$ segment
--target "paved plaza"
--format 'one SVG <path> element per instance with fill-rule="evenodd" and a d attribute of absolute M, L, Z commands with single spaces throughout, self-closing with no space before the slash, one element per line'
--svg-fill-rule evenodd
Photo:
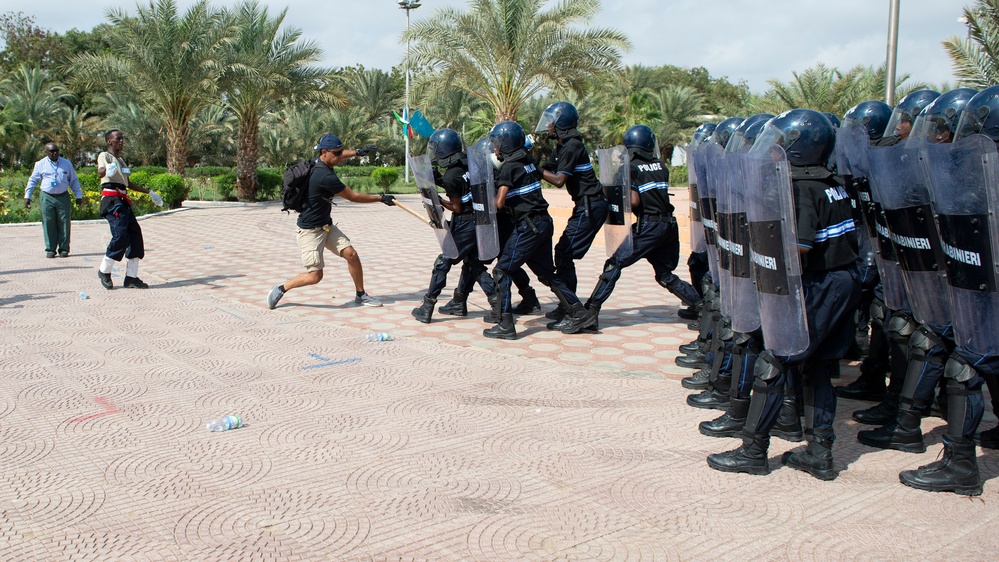
<path fill-rule="evenodd" d="M 290 291 L 274 311 L 264 305 L 268 290 L 302 271 L 295 239 L 295 216 L 279 212 L 280 203 L 198 206 L 141 220 L 147 252 L 139 274 L 152 288 L 103 290 L 95 274 L 109 237 L 106 222 L 74 223 L 71 258 L 45 259 L 40 225 L 0 226 L 0 560 L 385 560 L 996 560 L 999 547 L 999 451 L 977 450 L 986 491 L 977 498 L 917 491 L 899 484 L 897 473 L 934 461 L 942 449 L 943 420 L 923 420 L 929 448 L 923 455 L 860 446 L 850 412 L 870 404 L 840 399 L 834 452 L 839 478 L 828 483 L 779 465 L 780 454 L 804 445 L 773 439 L 768 477 L 726 474 L 707 468 L 705 455 L 734 448 L 739 441 L 701 436 L 696 425 L 721 413 L 687 407 L 680 380 L 692 371 L 674 366 L 678 346 L 695 336 L 676 315 L 680 302 L 656 284 L 647 262 L 628 268 L 600 315 L 600 332 L 568 336 L 546 330 L 542 315 L 518 317 L 518 341 L 483 339 L 485 296 L 475 290 L 466 319 L 439 315 L 427 326 L 409 315 L 422 298 L 438 248 L 431 229 L 399 208 L 339 202 L 332 215 L 362 257 L 367 291 L 385 302 L 382 308 L 356 307 L 344 262 L 328 254 L 325 279 L 317 286 Z M 580 295 L 589 295 L 606 255 L 599 243 L 579 265 Z M 205 421 L 231 412 L 244 416 L 245 428 L 221 433 L 207 432 Z M 546 191 L 560 232 L 570 204 L 563 191 Z M 554 307 L 554 296 L 538 284 L 546 312 Z M 388 332 L 394 341 L 367 342 L 369 332 Z M 841 385 L 856 376 L 856 365 L 845 365 Z M 123 281 L 123 265 L 112 274 L 117 286 Z M 418 196 L 399 197 L 416 210 Z"/>

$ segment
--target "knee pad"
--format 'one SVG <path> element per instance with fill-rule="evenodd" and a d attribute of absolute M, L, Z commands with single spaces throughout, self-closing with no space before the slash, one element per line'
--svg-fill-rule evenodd
<path fill-rule="evenodd" d="M 784 367 L 776 357 L 767 349 L 760 353 L 754 366 L 754 376 L 757 381 L 767 381 L 775 378 L 784 372 Z"/>
<path fill-rule="evenodd" d="M 944 372 L 944 378 L 961 383 L 965 383 L 972 379 L 977 374 L 970 364 L 958 355 L 952 354 L 948 359 L 945 365 Z"/>
<path fill-rule="evenodd" d="M 735 333 L 731 328 L 731 324 L 727 319 L 721 322 L 719 329 L 719 339 L 726 342 L 733 340 Z"/>
<path fill-rule="evenodd" d="M 750 336 L 746 333 L 738 332 L 739 333 L 734 333 L 733 344 L 742 347 L 746 347 L 750 340 Z"/>
<path fill-rule="evenodd" d="M 900 341 L 904 341 L 909 339 L 917 329 L 918 326 L 913 317 L 905 313 L 895 311 L 888 322 L 887 329 L 889 333 L 889 337 L 893 340 Z"/>
<path fill-rule="evenodd" d="M 508 273 L 504 270 L 496 266 L 493 271 L 493 278 L 494 282 L 498 287 L 508 277 Z"/>
<path fill-rule="evenodd" d="M 612 260 L 607 260 L 604 264 L 603 270 L 599 278 L 601 280 L 609 282 L 613 282 L 620 278 L 621 270 L 619 266 Z"/>
<path fill-rule="evenodd" d="M 869 311 L 872 324 L 878 324 L 883 326 L 886 313 L 886 309 L 884 303 L 879 299 L 875 298 L 871 303 Z"/>
<path fill-rule="evenodd" d="M 454 263 L 442 254 L 437 256 L 433 265 L 433 270 L 445 271 L 449 271 Z"/>

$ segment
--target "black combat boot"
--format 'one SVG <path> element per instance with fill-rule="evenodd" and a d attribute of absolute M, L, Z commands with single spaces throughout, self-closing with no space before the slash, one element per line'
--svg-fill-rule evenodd
<path fill-rule="evenodd" d="M 835 388 L 836 395 L 841 398 L 866 401 L 880 401 L 885 398 L 886 386 L 883 372 L 878 381 L 876 376 L 863 374 L 853 382 L 847 385 Z"/>
<path fill-rule="evenodd" d="M 852 415 L 853 419 L 863 424 L 882 426 L 889 424 L 894 421 L 898 413 L 899 405 L 899 395 L 895 393 L 888 393 L 883 400 L 876 405 L 868 409 L 855 411 Z"/>
<path fill-rule="evenodd" d="M 489 338 L 511 340 L 517 339 L 517 334 L 515 328 L 515 322 L 511 313 L 505 313 L 501 315 L 500 321 L 496 326 L 484 330 L 483 335 Z"/>
<path fill-rule="evenodd" d="M 599 313 L 602 305 L 591 303 L 587 303 L 586 308 L 588 310 L 591 312 L 593 319 L 593 323 L 585 328 L 583 328 L 587 331 L 595 332 L 599 331 Z"/>
<path fill-rule="evenodd" d="M 781 459 L 782 464 L 801 471 L 807 472 L 816 478 L 827 481 L 836 479 L 837 475 L 833 468 L 832 447 L 834 438 L 832 429 L 818 429 L 810 438 L 805 451 L 791 452 L 785 452 Z"/>
<path fill-rule="evenodd" d="M 942 459 L 914 470 L 902 471 L 899 475 L 900 482 L 908 487 L 935 492 L 951 492 L 962 495 L 975 496 L 981 495 L 983 490 L 980 480 L 977 462 L 975 444 L 972 440 L 952 440 L 950 436 L 945 434 L 943 442 L 944 447 Z"/>
<path fill-rule="evenodd" d="M 857 437 L 859 442 L 868 446 L 883 449 L 892 449 L 905 452 L 920 453 L 924 452 L 926 448 L 921 431 L 920 423 L 921 417 L 917 411 L 903 406 L 898 412 L 897 419 L 884 426 L 876 429 L 859 431 Z"/>
<path fill-rule="evenodd" d="M 699 425 L 699 431 L 704 435 L 714 437 L 737 437 L 743 430 L 745 425 L 751 399 L 747 398 L 731 398 L 726 412 L 720 417 L 710 421 L 701 422 Z"/>
<path fill-rule="evenodd" d="M 707 460 L 709 467 L 724 472 L 746 473 L 756 475 L 764 475 L 769 474 L 768 459 L 769 435 L 752 432 L 744 432 L 742 436 L 743 445 L 732 451 L 708 455 Z"/>
<path fill-rule="evenodd" d="M 498 323 L 500 319 L 500 315 L 499 311 L 500 303 L 499 293 L 497 292 L 487 296 L 487 300 L 490 306 L 489 310 L 483 317 L 484 322 L 492 324 Z"/>
<path fill-rule="evenodd" d="M 426 324 L 430 323 L 437 300 L 429 297 L 425 297 L 421 306 L 412 310 L 413 317 L 419 321 Z"/>
<path fill-rule="evenodd" d="M 681 386 L 691 390 L 705 390 L 709 388 L 709 381 L 711 377 L 711 370 L 707 367 L 703 367 L 693 375 L 688 377 L 684 377 L 681 381 Z"/>
<path fill-rule="evenodd" d="M 448 303 L 438 308 L 438 312 L 442 314 L 464 317 L 467 316 L 467 299 L 468 295 L 455 290 L 453 297 Z"/>
<path fill-rule="evenodd" d="M 726 410 L 731 399 L 729 388 L 731 385 L 731 376 L 725 376 L 719 375 L 710 388 L 699 393 L 688 396 L 686 400 L 689 406 L 702 409 Z"/>
<path fill-rule="evenodd" d="M 685 368 L 698 369 L 705 366 L 705 353 L 700 351 L 694 351 L 687 355 L 675 357 L 675 362 L 677 366 Z"/>
<path fill-rule="evenodd" d="M 702 341 L 698 339 L 683 345 L 679 346 L 679 351 L 685 354 L 697 351 L 703 351 L 706 346 L 707 341 Z"/>
<path fill-rule="evenodd" d="M 582 303 L 577 303 L 569 306 L 565 319 L 563 320 L 564 324 L 559 329 L 565 334 L 575 334 L 592 325 L 595 321 L 595 312 L 586 309 Z"/>
<path fill-rule="evenodd" d="M 566 314 L 566 309 L 560 303 L 556 308 L 552 310 L 545 314 L 546 318 L 557 322 L 562 320 Z"/>
<path fill-rule="evenodd" d="M 541 311 L 541 305 L 534 288 L 526 289 L 521 295 L 523 300 L 513 308 L 513 313 L 520 315 L 532 314 Z"/>
<path fill-rule="evenodd" d="M 770 435 L 775 436 L 787 441 L 795 442 L 799 442 L 804 439 L 801 422 L 797 407 L 798 405 L 796 399 L 785 394 L 777 420 L 770 432 Z"/>

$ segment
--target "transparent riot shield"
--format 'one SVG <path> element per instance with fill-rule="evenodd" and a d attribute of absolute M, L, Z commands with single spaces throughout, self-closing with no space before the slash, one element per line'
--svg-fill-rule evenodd
<path fill-rule="evenodd" d="M 716 143 L 707 143 L 704 147 L 701 162 L 702 167 L 698 173 L 701 182 L 698 187 L 701 203 L 700 208 L 705 237 L 705 241 L 708 258 L 709 270 L 714 284 L 718 285 L 720 276 L 719 267 L 719 259 L 717 243 L 717 225 L 715 216 L 717 204 L 716 198 L 718 186 L 716 182 L 721 178 L 714 177 L 720 170 L 712 167 L 710 163 L 724 157 L 724 149 Z M 709 167 L 716 170 L 716 174 L 709 173 Z"/>
<path fill-rule="evenodd" d="M 999 273 L 996 262 L 999 251 L 999 158 L 994 141 L 982 135 L 973 135 L 951 144 L 925 146 L 926 160 L 941 245 L 946 256 L 945 265 L 952 306 L 954 332 L 957 343 L 973 353 L 994 355 L 999 354 Z"/>
<path fill-rule="evenodd" d="M 755 286 L 750 256 L 750 233 L 747 212 L 747 153 L 727 153 L 730 189 L 724 203 L 718 204 L 731 217 L 729 246 L 730 260 L 729 266 L 731 280 L 730 295 L 731 326 L 734 331 L 748 333 L 760 328 L 760 316 L 759 297 Z"/>
<path fill-rule="evenodd" d="M 864 219 L 864 230 L 875 254 L 875 260 L 880 274 L 885 304 L 890 310 L 912 311 L 905 285 L 901 268 L 893 246 L 883 212 L 880 198 L 871 186 L 876 180 L 871 177 L 870 155 L 889 147 L 870 147 L 866 132 L 858 127 L 846 129 L 853 140 L 847 147 L 851 169 L 854 173 L 852 181 Z"/>
<path fill-rule="evenodd" d="M 750 238 L 750 257 L 759 300 L 761 325 L 766 348 L 778 356 L 794 355 L 805 351 L 810 343 L 801 277 L 801 267 L 798 251 L 796 223 L 789 166 L 783 148 L 773 145 L 748 153 L 745 160 L 746 182 L 746 208 Z"/>
<path fill-rule="evenodd" d="M 416 181 L 428 218 L 438 240 L 443 255 L 447 258 L 452 259 L 457 258 L 459 254 L 447 223 L 444 219 L 444 209 L 441 203 L 434 180 L 430 155 L 414 156 L 410 159 Z"/>
<path fill-rule="evenodd" d="M 715 183 L 716 189 L 716 209 L 715 213 L 716 231 L 716 244 L 718 253 L 720 298 L 720 310 L 726 318 L 732 319 L 732 277 L 731 273 L 732 251 L 732 239 L 733 219 L 730 200 L 739 178 L 732 178 L 734 157 L 732 153 L 725 152 L 720 158 L 712 161 L 709 165 L 708 174 L 717 179 Z M 721 170 L 716 170 L 716 165 Z"/>
<path fill-rule="evenodd" d="M 493 168 L 489 157 L 492 152 L 492 145 L 488 137 L 484 137 L 467 150 L 472 199 L 472 204 L 476 219 L 476 231 L 479 259 L 483 261 L 491 260 L 499 254 L 500 246 L 495 201 L 495 190 Z"/>
<path fill-rule="evenodd" d="M 702 253 L 706 251 L 704 235 L 704 228 L 702 221 L 700 210 L 700 202 L 698 188 L 698 179 L 697 172 L 698 166 L 697 161 L 700 157 L 701 146 L 689 148 L 687 153 L 690 226 L 690 244 L 691 252 L 698 253 Z"/>
<path fill-rule="evenodd" d="M 851 197 L 854 207 L 853 217 L 855 222 L 863 231 L 858 233 L 859 255 L 864 265 L 871 267 L 876 266 L 876 251 L 864 211 L 864 197 L 869 204 L 869 184 L 865 182 L 862 184 L 851 162 L 865 154 L 869 144 L 869 139 L 866 129 L 858 122 L 851 120 L 837 130 L 835 150 L 835 157 L 838 175 L 843 179 L 844 187 Z"/>
<path fill-rule="evenodd" d="M 631 221 L 631 188 L 629 159 L 627 150 L 622 144 L 608 149 L 598 149 L 597 154 L 600 174 L 599 178 L 609 202 L 609 209 L 603 229 L 605 240 L 606 254 L 609 258 L 619 252 L 623 255 L 629 255 L 633 249 L 633 243 Z"/>
<path fill-rule="evenodd" d="M 944 256 L 934 220 L 928 175 L 924 160 L 923 145 L 899 144 L 870 151 L 871 177 L 872 187 L 880 200 L 886 228 L 900 268 L 913 315 L 919 322 L 938 327 L 946 326 L 951 323 L 949 291 L 944 274 Z"/>

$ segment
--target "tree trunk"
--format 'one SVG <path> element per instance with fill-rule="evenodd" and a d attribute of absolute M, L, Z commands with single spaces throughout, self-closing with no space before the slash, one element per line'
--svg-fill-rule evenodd
<path fill-rule="evenodd" d="M 183 175 L 186 167 L 187 145 L 189 127 L 186 123 L 167 127 L 167 172 L 173 174 Z"/>
<path fill-rule="evenodd" d="M 671 165 L 672 160 L 675 149 L 675 145 L 671 144 L 667 144 L 661 148 L 661 159 L 665 165 Z"/>
<path fill-rule="evenodd" d="M 253 116 L 239 123 L 237 150 L 237 175 L 236 188 L 237 200 L 245 202 L 252 202 L 256 200 L 258 184 L 257 172 L 258 150 L 258 141 L 259 121 Z"/>

